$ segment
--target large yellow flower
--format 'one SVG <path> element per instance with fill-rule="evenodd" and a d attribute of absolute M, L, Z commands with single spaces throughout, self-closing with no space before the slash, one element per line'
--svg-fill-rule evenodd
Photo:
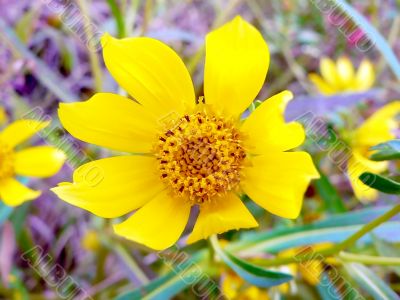
<path fill-rule="evenodd" d="M 189 74 L 183 62 L 173 50 L 159 41 L 149 38 L 130 38 L 118 40 L 106 34 L 102 40 L 105 64 L 115 79 L 137 102 L 115 94 L 99 93 L 86 102 L 60 105 L 59 114 L 62 124 L 74 136 L 84 141 L 119 151 L 137 154 L 103 159 L 89 163 L 76 170 L 73 183 L 64 183 L 52 190 L 63 200 L 105 218 L 119 217 L 138 209 L 131 217 L 114 227 L 116 233 L 154 249 L 164 249 L 174 244 L 182 233 L 187 223 L 192 206 L 199 205 L 200 213 L 188 241 L 192 242 L 233 229 L 257 227 L 257 223 L 238 195 L 245 193 L 258 204 L 276 215 L 287 218 L 296 218 L 300 212 L 303 196 L 310 180 L 319 177 L 310 155 L 304 152 L 287 152 L 303 143 L 305 135 L 302 125 L 296 123 L 285 124 L 283 114 L 286 104 L 292 97 L 291 92 L 285 91 L 267 100 L 242 123 L 239 117 L 253 101 L 264 83 L 269 63 L 269 49 L 259 32 L 238 16 L 232 21 L 211 33 L 206 37 L 205 96 L 196 101 L 193 85 Z M 90 169 L 102 174 L 95 184 L 85 176 Z"/>
<path fill-rule="evenodd" d="M 329 95 L 347 92 L 360 92 L 368 90 L 373 86 L 375 79 L 375 72 L 373 66 L 370 61 L 366 59 L 362 61 L 356 73 L 351 61 L 346 57 L 340 57 L 335 64 L 335 62 L 328 58 L 322 58 L 320 62 L 320 68 L 321 76 L 312 72 L 309 76 L 311 81 L 319 91 L 321 94 Z"/>
<path fill-rule="evenodd" d="M 40 122 L 33 120 L 18 120 L 6 127 L 0 134 L 0 199 L 7 205 L 12 206 L 16 206 L 26 201 L 32 200 L 38 197 L 42 193 L 30 189 L 22 184 L 15 178 L 16 176 L 31 177 L 40 177 L 38 178 L 50 177 L 57 173 L 65 162 L 65 154 L 61 151 L 51 146 L 38 146 L 29 148 L 22 150 L 16 150 L 16 147 L 47 126 L 50 122 Z"/>
<path fill-rule="evenodd" d="M 377 190 L 371 188 L 362 183 L 359 177 L 363 172 L 380 173 L 388 169 L 388 162 L 385 161 L 381 162 L 372 161 L 369 158 L 372 153 L 370 148 L 380 143 L 386 142 L 395 138 L 396 136 L 396 132 L 399 128 L 399 121 L 395 118 L 400 112 L 400 101 L 393 101 L 377 111 L 369 118 L 357 129 L 349 136 L 349 143 L 351 147 L 351 156 L 348 163 L 348 175 L 355 194 L 358 199 L 366 201 L 370 201 L 375 200 L 378 196 Z"/>

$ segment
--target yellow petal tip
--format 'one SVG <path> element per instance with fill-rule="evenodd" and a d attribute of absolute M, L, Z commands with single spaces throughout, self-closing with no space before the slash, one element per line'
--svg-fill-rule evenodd
<path fill-rule="evenodd" d="M 108 43 L 114 39 L 110 34 L 106 32 L 107 33 L 102 34 L 104 35 L 102 36 L 100 41 L 101 41 L 102 48 L 104 49 L 107 44 Z"/>

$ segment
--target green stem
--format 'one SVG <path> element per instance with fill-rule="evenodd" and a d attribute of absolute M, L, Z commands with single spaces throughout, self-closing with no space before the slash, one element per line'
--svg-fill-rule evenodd
<path fill-rule="evenodd" d="M 144 11 L 144 15 L 142 27 L 142 34 L 140 35 L 145 35 L 146 31 L 147 32 L 151 18 L 153 10 L 153 0 L 146 0 L 145 3 Z"/>
<path fill-rule="evenodd" d="M 351 246 L 358 240 L 366 234 L 374 229 L 383 223 L 389 220 L 400 212 L 400 204 L 399 204 L 395 206 L 390 210 L 381 216 L 363 226 L 360 230 L 355 233 L 345 240 L 334 247 L 335 249 L 335 253 L 337 253 Z"/>
<path fill-rule="evenodd" d="M 126 35 L 125 25 L 124 18 L 122 12 L 122 11 L 115 0 L 107 0 L 107 2 L 114 17 L 116 24 L 118 35 L 119 38 L 124 38 Z"/>
<path fill-rule="evenodd" d="M 224 23 L 227 17 L 241 2 L 241 0 L 231 0 L 227 5 L 225 9 L 219 15 L 213 23 L 211 27 L 211 31 L 212 30 L 220 26 Z M 193 74 L 197 67 L 200 62 L 204 56 L 205 50 L 205 45 L 203 44 L 188 63 L 187 66 L 188 71 L 189 69 L 189 73 L 193 75 Z"/>
<path fill-rule="evenodd" d="M 294 263 L 298 263 L 313 260 L 317 258 L 333 256 L 355 244 L 355 242 L 368 233 L 383 223 L 389 220 L 400 212 L 400 203 L 386 213 L 363 226 L 362 228 L 340 243 L 330 248 L 314 252 L 306 251 L 306 253 L 300 253 L 292 257 L 280 257 L 273 259 L 264 261 L 259 264 L 268 267 L 284 265 Z"/>
<path fill-rule="evenodd" d="M 400 266 L 400 258 L 392 257 L 381 257 L 366 255 L 355 254 L 344 252 L 340 252 L 339 254 L 339 258 L 344 261 L 361 263 L 367 265 L 375 265 L 394 266 Z"/>
<path fill-rule="evenodd" d="M 149 283 L 150 281 L 147 277 L 146 275 L 141 269 L 136 262 L 131 256 L 127 250 L 119 244 L 115 244 L 111 246 L 113 251 L 122 259 L 123 259 L 126 264 L 135 275 L 140 282 L 144 284 Z"/>
<path fill-rule="evenodd" d="M 87 46 L 87 51 L 89 58 L 92 73 L 94 80 L 94 87 L 96 92 L 100 92 L 102 89 L 102 73 L 100 64 L 97 53 L 89 48 L 89 46 Z M 86 17 L 85 18 L 83 18 L 84 22 L 85 34 L 88 41 L 92 36 L 93 38 L 93 32 L 91 24 L 91 21 L 88 14 L 88 9 L 86 4 L 86 0 L 77 0 L 77 2 L 82 12 L 82 15 Z"/>

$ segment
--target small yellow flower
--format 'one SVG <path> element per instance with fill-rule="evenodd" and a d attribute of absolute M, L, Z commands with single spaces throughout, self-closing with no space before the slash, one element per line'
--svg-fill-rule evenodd
<path fill-rule="evenodd" d="M 238 196 L 244 192 L 258 204 L 276 215 L 287 218 L 297 218 L 301 209 L 303 196 L 311 180 L 319 175 L 308 152 L 289 152 L 303 143 L 305 136 L 303 127 L 298 123 L 285 123 L 283 115 L 286 105 L 293 95 L 287 90 L 267 100 L 256 109 L 247 120 L 241 122 L 240 117 L 258 94 L 264 82 L 269 64 L 269 53 L 267 45 L 259 32 L 239 16 L 232 21 L 211 33 L 206 37 L 205 96 L 196 101 L 193 84 L 184 63 L 172 49 L 159 41 L 147 37 L 117 40 L 106 34 L 102 40 L 105 64 L 118 83 L 138 102 L 111 93 L 99 93 L 84 103 L 60 104 L 59 115 L 63 126 L 73 135 L 81 140 L 119 151 L 137 154 L 103 159 L 84 165 L 75 171 L 73 183 L 64 183 L 52 190 L 63 200 L 105 218 L 116 218 L 138 210 L 125 221 L 114 226 L 115 233 L 157 250 L 168 248 L 176 242 L 185 228 L 192 206 L 200 206 L 200 214 L 187 242 L 191 243 L 233 229 L 258 227 L 257 222 Z"/>
<path fill-rule="evenodd" d="M 295 277 L 299 272 L 306 283 L 314 286 L 319 284 L 322 275 L 324 271 L 324 261 L 330 262 L 333 261 L 329 258 L 326 259 L 316 253 L 318 251 L 324 250 L 332 247 L 334 244 L 326 242 L 327 243 L 321 243 L 304 247 L 293 248 L 280 252 L 278 256 L 281 257 L 294 257 L 300 253 L 304 254 L 307 252 L 313 259 L 308 261 L 291 264 L 287 266 L 288 271 Z M 281 284 L 280 288 L 283 293 L 289 293 L 289 283 L 282 285 Z"/>
<path fill-rule="evenodd" d="M 399 129 L 399 122 L 395 117 L 400 114 L 400 101 L 393 101 L 377 111 L 360 126 L 351 136 L 351 140 L 349 141 L 351 148 L 351 156 L 348 163 L 348 176 L 354 191 L 357 198 L 364 201 L 370 201 L 375 200 L 378 196 L 378 192 L 362 183 L 359 179 L 360 175 L 365 172 L 378 173 L 384 172 L 388 167 L 388 162 L 385 161 L 381 162 L 372 161 L 369 158 L 372 153 L 370 150 L 371 147 L 381 143 L 386 142 L 395 138 L 395 131 Z"/>
<path fill-rule="evenodd" d="M 351 61 L 346 57 L 340 57 L 335 64 L 335 62 L 328 58 L 322 58 L 320 62 L 320 68 L 321 76 L 314 73 L 309 74 L 309 80 L 313 83 L 320 93 L 327 95 L 349 92 L 360 92 L 368 90 L 373 86 L 375 79 L 375 72 L 372 64 L 369 60 L 365 59 L 362 61 L 357 72 L 355 71 Z"/>
<path fill-rule="evenodd" d="M 268 293 L 267 295 L 267 290 L 259 288 L 255 286 L 248 286 L 244 280 L 236 274 L 232 272 L 228 271 L 224 275 L 221 285 L 221 289 L 222 293 L 227 299 L 234 300 L 268 300 L 269 298 Z"/>
<path fill-rule="evenodd" d="M 2 126 L 8 122 L 8 119 L 7 114 L 4 108 L 2 107 L 0 107 L 0 126 Z"/>
<path fill-rule="evenodd" d="M 88 251 L 93 251 L 93 252 L 97 251 L 100 247 L 101 245 L 98 234 L 95 230 L 88 230 L 83 237 L 81 242 L 84 249 Z"/>
<path fill-rule="evenodd" d="M 50 177 L 57 173 L 64 163 L 66 158 L 63 152 L 51 146 L 37 146 L 22 150 L 16 150 L 16 147 L 27 140 L 39 131 L 49 125 L 49 122 L 40 122 L 33 120 L 19 120 L 14 122 L 4 129 L 0 134 L 0 198 L 6 205 L 13 206 L 19 205 L 26 201 L 32 200 L 38 197 L 42 193 L 30 189 L 22 184 L 15 178 L 16 176 L 33 177 L 40 177 L 38 178 Z"/>

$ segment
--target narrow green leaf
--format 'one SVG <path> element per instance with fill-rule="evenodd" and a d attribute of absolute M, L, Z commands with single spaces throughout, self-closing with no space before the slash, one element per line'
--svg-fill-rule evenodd
<path fill-rule="evenodd" d="M 18 53 L 26 59 L 33 62 L 35 67 L 31 69 L 32 73 L 37 77 L 42 84 L 46 87 L 56 96 L 61 100 L 65 102 L 70 102 L 80 98 L 71 92 L 68 86 L 65 86 L 64 81 L 61 75 L 52 71 L 48 66 L 25 46 L 18 37 L 13 29 L 10 27 L 0 18 L 0 30 L 4 38 L 8 40 L 13 46 Z"/>
<path fill-rule="evenodd" d="M 386 178 L 380 175 L 371 173 L 369 172 L 365 172 L 360 176 L 360 180 L 365 184 L 370 187 L 380 191 L 384 193 L 391 194 L 400 194 L 400 183 L 394 181 L 388 178 Z"/>
<path fill-rule="evenodd" d="M 20 40 L 24 43 L 28 42 L 32 34 L 35 29 L 34 23 L 37 19 L 38 15 L 38 12 L 36 8 L 32 8 L 23 14 L 23 15 L 18 21 L 15 26 L 15 31 Z"/>
<path fill-rule="evenodd" d="M 374 299 L 379 300 L 395 300 L 400 298 L 387 284 L 372 271 L 368 268 L 361 264 L 355 263 L 343 263 L 345 269 L 349 274 L 360 286 L 363 289 L 371 295 Z"/>
<path fill-rule="evenodd" d="M 226 252 L 220 247 L 218 242 L 216 236 L 211 237 L 211 242 L 214 249 L 220 258 L 233 270 L 242 278 L 253 285 L 266 288 L 276 286 L 287 282 L 293 279 L 291 275 L 279 272 L 271 271 L 257 266 L 247 262 L 235 256 L 228 252 Z"/>
<path fill-rule="evenodd" d="M 197 284 L 201 285 L 208 275 L 203 272 L 198 263 L 207 259 L 208 259 L 208 251 L 202 251 L 185 261 L 177 263 L 176 269 L 173 270 L 167 274 L 158 278 L 139 288 L 116 297 L 115 300 L 129 300 L 133 299 L 154 300 L 159 300 L 170 299 L 182 291 L 189 286 Z"/>
<path fill-rule="evenodd" d="M 341 226 L 335 225 L 335 227 L 318 229 L 301 228 L 302 231 L 296 230 L 291 231 L 285 233 L 283 232 L 279 235 L 275 237 L 263 240 L 259 240 L 255 243 L 243 243 L 237 248 L 233 245 L 228 249 L 232 252 L 240 251 L 241 254 L 249 256 L 267 252 L 270 253 L 277 253 L 286 249 L 326 242 L 337 243 L 342 241 L 350 236 L 360 229 L 363 225 Z M 373 231 L 374 234 L 396 242 L 399 241 L 400 236 L 396 233 L 400 231 L 400 222 L 386 222 Z M 371 243 L 371 235 L 369 234 L 361 238 L 358 242 L 367 243 Z"/>
<path fill-rule="evenodd" d="M 387 241 L 374 236 L 373 239 L 374 244 L 377 251 L 379 255 L 389 257 L 396 257 L 396 258 L 400 257 L 400 245 L 398 244 L 391 243 Z M 400 276 L 400 267 L 396 266 L 391 266 L 390 268 Z"/>
<path fill-rule="evenodd" d="M 143 299 L 153 299 L 151 300 L 160 299 L 167 299 L 171 298 L 186 288 L 189 284 L 184 281 L 179 275 L 173 272 L 171 272 L 166 275 L 159 278 L 142 287 L 126 293 L 115 298 L 114 300 L 120 300 Z"/>
<path fill-rule="evenodd" d="M 119 38 L 123 38 L 126 36 L 125 25 L 125 24 L 121 10 L 115 0 L 107 0 L 107 2 L 113 15 L 115 19 L 118 35 Z"/>
<path fill-rule="evenodd" d="M 329 180 L 330 179 L 320 171 L 320 176 L 321 176 L 319 180 L 315 181 L 315 185 L 317 190 L 323 201 L 327 211 L 331 213 L 341 213 L 346 211 L 346 208 L 342 199 L 334 187 Z"/>
<path fill-rule="evenodd" d="M 341 299 L 341 295 L 339 294 L 337 290 L 334 286 L 334 284 L 326 273 L 322 274 L 320 282 L 317 286 L 317 290 L 322 300 L 334 300 Z"/>
<path fill-rule="evenodd" d="M 395 160 L 400 159 L 400 140 L 393 140 L 385 143 L 379 144 L 371 148 L 371 150 L 375 150 L 376 152 L 371 155 L 371 159 L 375 161 Z"/>
<path fill-rule="evenodd" d="M 361 225 L 367 223 L 388 211 L 391 207 L 388 206 L 384 207 L 380 207 L 368 208 L 357 211 L 353 211 L 345 213 L 330 216 L 329 218 L 309 224 L 305 225 L 287 228 L 278 228 L 263 232 L 244 234 L 242 240 L 230 244 L 226 247 L 232 252 L 235 252 L 250 248 L 268 240 L 279 239 L 284 236 L 299 233 L 316 230 L 333 229 L 332 232 L 340 224 L 341 228 L 348 226 Z"/>
<path fill-rule="evenodd" d="M 398 79 L 400 80 L 400 64 L 395 54 L 390 46 L 383 36 L 372 26 L 366 18 L 344 0 L 332 0 L 347 16 L 351 18 L 354 23 L 358 25 L 369 38 L 371 41 L 381 53 L 386 60 L 389 66 L 392 70 Z"/>
<path fill-rule="evenodd" d="M 0 226 L 7 220 L 13 211 L 13 208 L 8 206 L 7 206 L 1 202 L 1 198 L 0 201 Z"/>

